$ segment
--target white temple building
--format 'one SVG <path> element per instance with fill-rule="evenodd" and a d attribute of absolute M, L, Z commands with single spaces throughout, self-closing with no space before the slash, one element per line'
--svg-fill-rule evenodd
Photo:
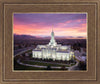
<path fill-rule="evenodd" d="M 48 59 L 59 60 L 63 60 L 63 61 L 67 60 L 67 61 L 71 60 L 74 56 L 74 52 L 72 52 L 71 47 L 72 46 L 68 45 L 62 46 L 61 44 L 57 44 L 56 40 L 55 39 L 53 29 L 52 30 L 51 35 L 51 39 L 49 43 L 50 44 L 44 45 L 37 45 L 37 46 L 32 52 L 32 56 L 33 58 L 37 58 L 41 59 L 39 58 L 44 59 Z"/>

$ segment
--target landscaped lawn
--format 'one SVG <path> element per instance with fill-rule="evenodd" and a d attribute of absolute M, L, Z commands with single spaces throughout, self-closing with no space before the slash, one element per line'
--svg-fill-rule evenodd
<path fill-rule="evenodd" d="M 26 64 L 34 65 L 47 66 L 52 66 L 61 67 L 66 66 L 64 67 L 69 67 L 71 66 L 66 64 L 66 65 L 55 64 L 45 63 L 41 62 L 29 61 L 21 61 Z"/>
<path fill-rule="evenodd" d="M 48 64 L 47 68 L 41 68 L 28 66 L 21 65 L 16 62 L 16 60 L 14 60 L 14 70 L 49 70 L 48 67 L 49 66 Z M 49 69 L 51 70 L 61 70 L 63 69 Z M 65 70 L 67 70 L 66 68 Z"/>

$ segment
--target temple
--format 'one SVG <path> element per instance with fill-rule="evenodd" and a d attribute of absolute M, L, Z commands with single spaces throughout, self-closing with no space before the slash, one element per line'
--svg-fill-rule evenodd
<path fill-rule="evenodd" d="M 57 44 L 57 42 L 56 42 L 53 29 L 52 30 L 51 35 L 51 39 L 49 43 L 46 45 L 37 45 L 37 46 L 32 52 L 32 56 L 33 58 L 46 59 L 52 59 L 53 61 L 58 60 L 63 60 L 63 61 L 67 60 L 68 61 L 74 58 L 74 52 L 72 52 L 71 47 L 70 45 L 66 45 L 62 46 L 61 44 Z"/>

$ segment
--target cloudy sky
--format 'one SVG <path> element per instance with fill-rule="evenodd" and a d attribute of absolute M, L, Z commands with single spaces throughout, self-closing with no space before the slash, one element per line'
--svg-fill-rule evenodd
<path fill-rule="evenodd" d="M 77 14 L 73 13 L 69 14 L 69 13 L 64 14 L 66 13 L 63 14 L 59 13 L 61 14 L 55 13 L 41 13 L 43 14 L 37 13 L 16 13 L 18 14 L 14 14 L 13 30 L 14 34 L 23 35 L 30 35 L 40 37 L 46 37 L 50 36 L 50 34 L 53 27 L 54 33 L 55 31 L 55 36 L 59 37 L 70 38 L 70 39 L 74 38 L 78 38 L 82 39 L 87 37 L 87 19 L 86 14 Z"/>

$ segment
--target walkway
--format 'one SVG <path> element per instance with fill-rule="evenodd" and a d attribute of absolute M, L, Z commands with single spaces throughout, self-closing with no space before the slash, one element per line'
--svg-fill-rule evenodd
<path fill-rule="evenodd" d="M 40 68 L 47 68 L 47 66 L 43 66 L 35 65 L 26 64 L 19 61 L 21 60 L 17 60 L 18 63 L 25 66 L 37 67 Z M 77 66 L 79 62 L 76 63 L 76 64 L 70 67 L 64 67 L 70 71 L 74 69 L 73 68 Z M 62 67 L 51 66 L 52 69 L 60 69 Z"/>
<path fill-rule="evenodd" d="M 76 68 L 78 66 L 79 62 L 77 60 L 77 63 L 73 66 L 69 67 L 68 71 L 69 70 L 70 71 L 74 70 L 74 68 Z"/>

